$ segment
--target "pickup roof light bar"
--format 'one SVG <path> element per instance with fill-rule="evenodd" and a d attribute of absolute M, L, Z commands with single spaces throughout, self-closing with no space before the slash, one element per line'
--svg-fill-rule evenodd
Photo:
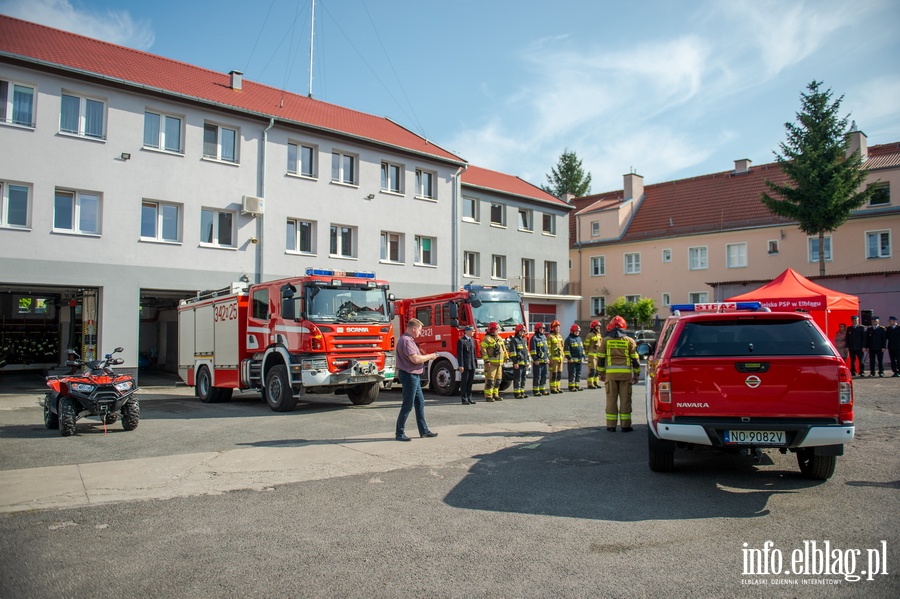
<path fill-rule="evenodd" d="M 745 310 L 746 311 L 758 311 L 763 310 L 762 303 L 758 301 L 745 301 L 743 302 L 725 302 L 707 303 L 685 304 L 672 304 L 670 308 L 673 314 L 684 312 L 729 312 Z"/>
<path fill-rule="evenodd" d="M 370 271 L 348 271 L 329 269 L 306 268 L 306 276 L 339 276 L 360 278 L 367 279 L 375 279 L 375 273 Z"/>

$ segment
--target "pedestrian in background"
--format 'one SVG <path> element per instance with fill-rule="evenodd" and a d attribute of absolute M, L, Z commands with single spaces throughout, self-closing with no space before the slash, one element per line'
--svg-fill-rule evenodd
<path fill-rule="evenodd" d="M 395 438 L 399 441 L 411 441 L 405 433 L 405 427 L 410 411 L 415 410 L 416 423 L 420 437 L 427 438 L 436 437 L 437 433 L 430 431 L 425 420 L 424 407 L 424 397 L 421 387 L 421 376 L 424 370 L 424 363 L 438 358 L 438 353 L 423 354 L 415 341 L 421 334 L 424 323 L 414 318 L 408 321 L 406 331 L 398 340 L 395 352 L 400 384 L 402 385 L 402 403 L 395 429 Z"/>
<path fill-rule="evenodd" d="M 466 326 L 463 328 L 464 334 L 457 342 L 457 350 L 456 354 L 458 361 L 458 370 L 460 373 L 460 394 L 462 405 L 474 405 L 474 401 L 472 398 L 472 390 L 477 362 L 473 326 Z"/>
<path fill-rule="evenodd" d="M 880 325 L 880 320 L 878 316 L 873 316 L 872 325 L 867 332 L 867 340 L 866 347 L 869 354 L 870 374 L 873 378 L 876 374 L 876 365 L 878 372 L 878 376 L 883 377 L 884 373 L 883 357 L 884 351 L 887 345 L 887 333 L 885 328 Z"/>
<path fill-rule="evenodd" d="M 847 340 L 846 341 L 847 332 L 847 328 L 844 323 L 840 323 L 839 328 L 833 340 L 835 347 L 838 351 L 841 357 L 846 361 L 848 357 Z"/>
<path fill-rule="evenodd" d="M 852 376 L 865 377 L 865 368 L 863 358 L 863 351 L 866 345 L 866 328 L 859 324 L 859 317 L 855 315 L 851 317 L 852 325 L 847 328 L 846 339 L 846 345 L 850 358 L 849 366 Z"/>
<path fill-rule="evenodd" d="M 530 360 L 528 342 L 526 335 L 526 328 L 522 323 L 515 326 L 515 334 L 511 337 L 507 339 L 507 349 L 509 354 L 509 358 L 513 365 L 513 380 L 514 398 L 525 398 L 526 394 L 525 387 L 528 367 Z"/>
<path fill-rule="evenodd" d="M 534 324 L 534 333 L 529 343 L 529 347 L 532 361 L 533 377 L 533 396 L 538 396 L 549 395 L 549 391 L 547 385 L 548 372 L 549 352 L 546 338 L 544 334 L 544 325 L 541 321 Z"/>
<path fill-rule="evenodd" d="M 887 348 L 889 352 L 890 366 L 893 373 L 892 377 L 900 377 L 900 327 L 895 316 L 889 316 L 889 325 L 886 330 L 887 338 Z"/>

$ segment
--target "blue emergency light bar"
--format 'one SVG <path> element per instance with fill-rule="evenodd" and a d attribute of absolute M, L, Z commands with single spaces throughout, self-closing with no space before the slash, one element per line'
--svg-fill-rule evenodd
<path fill-rule="evenodd" d="M 502 290 L 510 290 L 509 286 L 493 286 L 477 285 L 467 284 L 463 286 L 463 290 L 467 291 L 487 289 Z"/>
<path fill-rule="evenodd" d="M 744 302 L 721 302 L 707 303 L 685 304 L 673 304 L 669 307 L 673 313 L 677 312 L 723 312 L 743 310 L 752 310 L 757 311 L 761 309 L 762 305 L 760 301 L 746 301 Z"/>
<path fill-rule="evenodd" d="M 375 279 L 375 273 L 370 271 L 345 271 L 328 269 L 306 268 L 306 276 L 346 276 L 367 279 Z"/>

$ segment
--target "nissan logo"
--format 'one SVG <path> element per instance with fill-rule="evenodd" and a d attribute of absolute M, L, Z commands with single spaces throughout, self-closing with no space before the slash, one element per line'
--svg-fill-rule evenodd
<path fill-rule="evenodd" d="M 752 375 L 745 379 L 745 383 L 749 388 L 754 389 L 758 387 L 761 383 L 761 379 L 758 376 Z"/>

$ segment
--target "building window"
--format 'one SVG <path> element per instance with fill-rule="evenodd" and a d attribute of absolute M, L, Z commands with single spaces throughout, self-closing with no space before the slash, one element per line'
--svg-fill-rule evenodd
<path fill-rule="evenodd" d="M 233 163 L 237 163 L 239 159 L 238 152 L 238 133 L 236 129 L 217 125 L 210 123 L 204 123 L 203 155 L 207 158 Z"/>
<path fill-rule="evenodd" d="M 34 127 L 34 105 L 35 91 L 33 87 L 4 80 L 0 80 L 0 122 L 30 127 Z"/>
<path fill-rule="evenodd" d="M 726 244 L 727 264 L 727 268 L 736 268 L 747 267 L 747 243 L 738 243 L 736 244 Z"/>
<path fill-rule="evenodd" d="M 355 257 L 355 227 L 340 225 L 331 225 L 330 230 L 330 255 L 337 257 L 345 257 L 343 258 Z"/>
<path fill-rule="evenodd" d="M 149 201 L 144 201 L 142 205 L 141 218 L 141 238 L 147 240 L 171 242 L 180 242 L 180 208 L 177 204 Z"/>
<path fill-rule="evenodd" d="M 662 305 L 667 307 L 671 305 L 671 297 L 670 293 L 663 293 L 661 297 Z"/>
<path fill-rule="evenodd" d="M 556 217 L 552 214 L 544 213 L 542 216 L 542 233 L 550 235 L 556 235 Z"/>
<path fill-rule="evenodd" d="M 354 185 L 357 185 L 357 157 L 353 155 L 336 152 L 332 152 L 332 182 Z"/>
<path fill-rule="evenodd" d="M 464 221 L 473 222 L 479 222 L 480 218 L 479 211 L 479 200 L 474 198 L 467 197 L 463 197 L 462 206 L 462 217 Z"/>
<path fill-rule="evenodd" d="M 396 193 L 402 193 L 402 189 L 403 169 L 401 165 L 394 164 L 386 162 L 381 162 L 381 190 Z"/>
<path fill-rule="evenodd" d="M 558 272 L 557 264 L 556 262 L 546 261 L 544 263 L 544 293 L 549 294 L 556 294 L 560 293 L 558 277 L 557 270 Z"/>
<path fill-rule="evenodd" d="M 56 190 L 54 208 L 54 231 L 95 234 L 100 234 L 100 214 L 101 200 L 98 194 L 76 191 Z"/>
<path fill-rule="evenodd" d="M 591 235 L 592 237 L 596 237 L 600 235 L 600 225 L 599 221 L 593 221 L 590 223 L 591 229 Z"/>
<path fill-rule="evenodd" d="M 704 246 L 700 247 L 695 247 L 689 248 L 689 270 L 703 270 L 708 268 L 708 248 Z"/>
<path fill-rule="evenodd" d="M 434 173 L 420 169 L 416 169 L 415 173 L 416 179 L 416 196 L 420 198 L 434 199 L 436 196 L 434 184 Z"/>
<path fill-rule="evenodd" d="M 4 181 L 0 181 L 0 226 L 6 227 L 23 228 L 29 228 L 30 210 L 30 187 L 19 184 L 12 184 Z"/>
<path fill-rule="evenodd" d="M 871 232 L 866 232 L 867 258 L 887 258 L 891 257 L 890 231 L 875 231 Z"/>
<path fill-rule="evenodd" d="M 286 222 L 286 251 L 292 253 L 314 254 L 315 250 L 314 244 L 315 234 L 314 222 L 289 218 Z"/>
<path fill-rule="evenodd" d="M 693 292 L 689 294 L 689 303 L 695 304 L 698 303 L 708 303 L 708 292 L 703 292 Z"/>
<path fill-rule="evenodd" d="M 381 232 L 381 243 L 380 260 L 385 261 L 399 263 L 403 262 L 402 248 L 403 246 L 403 235 L 399 233 L 389 232 Z"/>
<path fill-rule="evenodd" d="M 768 254 L 773 255 L 779 253 L 779 240 L 768 240 Z"/>
<path fill-rule="evenodd" d="M 641 297 L 639 294 L 637 295 L 625 295 L 624 298 L 626 302 L 631 303 L 637 303 L 640 301 Z"/>
<path fill-rule="evenodd" d="M 178 153 L 183 153 L 182 138 L 182 118 L 149 111 L 145 111 L 144 136 L 143 143 L 144 147 Z"/>
<path fill-rule="evenodd" d="M 527 293 L 534 293 L 535 289 L 535 263 L 533 259 L 522 259 L 522 275 L 523 291 Z"/>
<path fill-rule="evenodd" d="M 605 256 L 592 256 L 590 259 L 591 276 L 605 276 Z"/>
<path fill-rule="evenodd" d="M 506 269 L 506 256 L 500 255 L 492 255 L 492 279 L 501 279 L 505 280 L 507 278 Z"/>
<path fill-rule="evenodd" d="M 663 249 L 662 252 L 662 262 L 665 263 L 671 263 L 672 259 L 672 253 L 671 249 Z"/>
<path fill-rule="evenodd" d="M 491 225 L 502 226 L 506 226 L 506 209 L 505 205 L 496 203 L 491 203 Z"/>
<path fill-rule="evenodd" d="M 317 160 L 316 162 L 317 149 L 313 146 L 295 143 L 288 143 L 288 162 L 287 169 L 288 173 L 305 177 L 313 178 L 317 178 Z"/>
<path fill-rule="evenodd" d="M 591 306 L 591 312 L 593 316 L 601 316 L 605 314 L 606 296 L 599 296 L 590 298 Z"/>
<path fill-rule="evenodd" d="M 427 265 L 436 265 L 436 239 L 434 238 L 422 236 L 415 236 L 416 263 Z"/>
<path fill-rule="evenodd" d="M 201 233 L 200 240 L 202 244 L 223 247 L 235 247 L 235 213 L 231 211 L 227 211 L 208 208 L 201 209 Z"/>
<path fill-rule="evenodd" d="M 60 128 L 62 132 L 100 139 L 104 138 L 105 103 L 101 100 L 71 95 L 63 93 L 61 97 Z"/>
<path fill-rule="evenodd" d="M 814 263 L 819 262 L 819 237 L 808 237 L 808 250 L 809 262 Z M 824 236 L 824 257 L 825 261 L 831 261 L 832 257 L 831 236 Z"/>
<path fill-rule="evenodd" d="M 519 219 L 519 230 L 529 232 L 533 231 L 533 214 L 532 210 L 520 208 L 518 211 Z"/>
<path fill-rule="evenodd" d="M 480 277 L 480 254 L 477 252 L 467 252 L 464 252 L 463 271 L 463 276 L 468 277 Z"/>
<path fill-rule="evenodd" d="M 637 274 L 641 273 L 640 252 L 634 253 L 626 253 L 624 256 L 624 268 L 625 274 Z"/>
<path fill-rule="evenodd" d="M 890 195 L 890 182 L 878 182 L 870 185 L 875 188 L 874 194 L 870 199 L 869 206 L 883 206 L 891 204 Z"/>

